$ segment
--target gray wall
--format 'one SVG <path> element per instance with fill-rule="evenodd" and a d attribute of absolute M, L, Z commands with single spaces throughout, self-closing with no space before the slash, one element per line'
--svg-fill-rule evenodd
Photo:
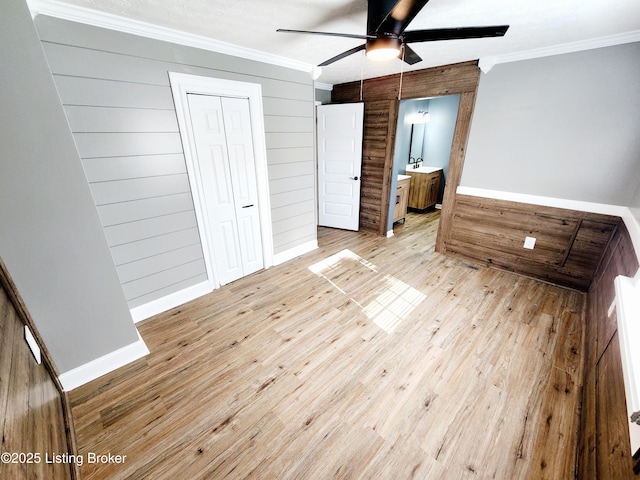
<path fill-rule="evenodd" d="M 137 341 L 138 337 L 120 286 L 76 148 L 70 131 L 29 12 L 24 0 L 4 0 L 0 17 L 0 83 L 0 219 L 0 253 L 22 296 L 60 372 L 64 373 L 108 353 Z"/>
<path fill-rule="evenodd" d="M 168 75 L 170 71 L 262 84 L 275 255 L 316 238 L 314 138 L 314 87 L 307 73 L 39 15 L 36 25 L 76 141 L 129 306 L 133 308 L 207 279 Z"/>
<path fill-rule="evenodd" d="M 636 220 L 640 225 L 640 175 L 638 175 L 639 183 L 631 202 L 629 206 Z"/>
<path fill-rule="evenodd" d="M 319 88 L 315 88 L 315 100 L 321 102 L 323 105 L 331 102 L 331 92 L 332 91 Z"/>
<path fill-rule="evenodd" d="M 624 45 L 499 65 L 481 76 L 461 184 L 466 186 L 608 204 L 628 206 L 636 192 L 640 168 L 640 42 Z"/>

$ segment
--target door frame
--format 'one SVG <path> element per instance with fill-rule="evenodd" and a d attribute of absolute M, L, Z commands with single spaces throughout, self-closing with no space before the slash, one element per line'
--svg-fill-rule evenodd
<path fill-rule="evenodd" d="M 318 178 L 317 183 L 318 201 L 317 210 L 318 225 L 355 231 L 359 230 L 361 194 L 362 161 L 362 157 L 364 133 L 364 102 L 352 102 L 348 103 L 320 105 L 316 107 L 316 159 L 318 172 L 317 173 Z M 353 173 L 352 181 L 357 183 L 357 196 L 352 194 L 352 198 L 357 202 L 357 211 L 350 218 L 349 222 L 355 222 L 355 225 L 337 225 L 341 222 L 334 222 L 330 226 L 325 220 L 327 219 L 322 214 L 322 202 L 325 198 L 324 192 L 324 184 L 321 184 L 325 177 L 323 169 L 327 160 L 327 155 L 323 154 L 321 159 L 321 152 L 322 146 L 320 141 L 320 132 L 326 131 L 320 126 L 321 121 L 319 112 L 321 108 L 332 109 L 346 109 L 357 110 L 356 115 L 356 120 L 358 124 L 355 128 L 356 133 L 359 134 L 358 143 L 355 147 L 354 157 L 357 157 L 359 162 L 357 171 Z"/>
<path fill-rule="evenodd" d="M 189 93 L 224 97 L 247 98 L 249 103 L 258 195 L 260 224 L 262 236 L 262 246 L 265 268 L 272 266 L 274 254 L 268 176 L 265 134 L 261 84 L 257 84 L 174 72 L 168 72 L 181 137 L 197 222 L 203 250 L 209 285 L 212 291 L 220 286 L 213 259 L 214 247 L 207 215 L 203 184 L 206 180 L 201 177 L 196 151 L 195 140 L 187 97 Z"/>

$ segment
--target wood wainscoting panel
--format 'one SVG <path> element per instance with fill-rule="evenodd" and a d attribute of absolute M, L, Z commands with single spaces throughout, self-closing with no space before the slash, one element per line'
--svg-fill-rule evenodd
<path fill-rule="evenodd" d="M 584 291 L 588 290 L 597 267 L 616 226 L 621 222 L 619 218 L 605 215 L 464 195 L 456 195 L 450 237 L 445 246 L 446 252 L 476 260 L 486 264 L 523 274 L 556 284 Z M 524 249 L 525 237 L 536 237 L 535 248 Z"/>
<path fill-rule="evenodd" d="M 22 480 L 31 479 L 64 480 L 75 477 L 77 464 L 64 461 L 64 455 L 71 453 L 69 449 L 61 395 L 46 366 L 36 362 L 24 338 L 24 327 L 19 314 L 20 307 L 15 307 L 10 295 L 0 281 L 0 364 L 0 432 L 2 436 L 1 452 L 3 456 L 0 465 L 0 479 Z M 63 462 L 50 462 L 59 458 Z"/>
<path fill-rule="evenodd" d="M 619 341 L 616 332 L 596 365 L 596 390 L 595 394 L 596 412 L 595 424 L 596 428 L 596 476 L 587 478 L 625 480 L 632 480 L 637 478 L 633 471 L 633 460 L 629 442 L 629 425 L 627 417 L 626 400 Z"/>
<path fill-rule="evenodd" d="M 586 318 L 585 373 L 582 397 L 580 443 L 578 453 L 578 478 L 583 479 L 633 478 L 631 456 L 629 448 L 626 420 L 627 414 L 624 397 L 624 387 L 622 379 L 615 308 L 609 316 L 610 308 L 615 298 L 614 278 L 619 275 L 634 276 L 639 266 L 630 236 L 623 222 L 620 222 L 605 250 L 587 296 Z M 611 476 L 605 472 L 617 472 L 615 476 Z"/>
<path fill-rule="evenodd" d="M 617 328 L 617 323 L 614 316 L 608 317 L 609 310 L 615 299 L 614 279 L 619 275 L 633 277 L 639 268 L 638 258 L 635 253 L 631 238 L 623 222 L 620 222 L 612 239 L 606 250 L 588 296 L 593 297 L 593 310 L 589 309 L 589 315 L 593 318 L 596 331 L 595 337 L 597 348 L 595 354 L 596 360 L 601 357 Z"/>

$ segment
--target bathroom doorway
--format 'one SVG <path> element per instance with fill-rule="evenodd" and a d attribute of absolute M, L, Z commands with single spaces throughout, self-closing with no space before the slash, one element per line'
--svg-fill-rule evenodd
<path fill-rule="evenodd" d="M 435 97 L 402 100 L 399 105 L 393 170 L 387 231 L 390 237 L 394 227 L 407 223 L 407 216 L 397 213 L 402 194 L 408 195 L 410 199 L 407 205 L 407 211 L 418 214 L 425 213 L 441 208 L 451 155 L 451 151 L 460 102 L 460 94 Z M 403 192 L 410 183 L 414 191 Z M 407 181 L 407 169 L 411 178 Z"/>

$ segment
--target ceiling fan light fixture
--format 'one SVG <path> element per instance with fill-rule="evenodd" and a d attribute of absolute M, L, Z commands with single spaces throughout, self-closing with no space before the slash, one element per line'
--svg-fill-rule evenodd
<path fill-rule="evenodd" d="M 368 41 L 366 47 L 366 56 L 371 59 L 377 61 L 385 61 L 399 57 L 401 51 L 402 43 L 399 38 L 388 37 L 390 38 L 379 38 Z"/>

